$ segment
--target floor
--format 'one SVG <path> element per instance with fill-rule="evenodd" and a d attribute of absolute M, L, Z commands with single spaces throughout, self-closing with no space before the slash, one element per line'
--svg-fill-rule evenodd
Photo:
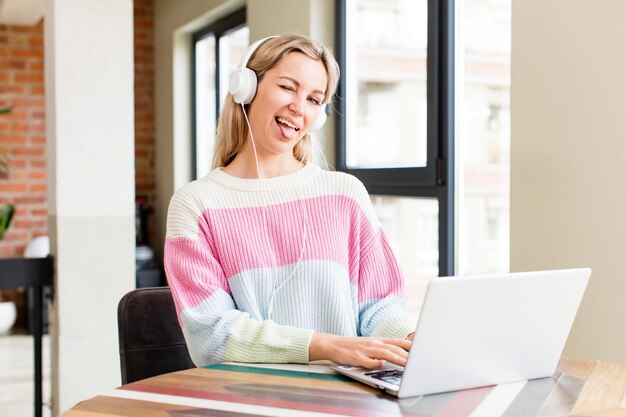
<path fill-rule="evenodd" d="M 0 417 L 23 417 L 34 416 L 34 385 L 33 381 L 34 363 L 33 336 L 28 335 L 0 335 Z M 43 417 L 51 417 L 50 404 L 51 395 L 50 386 L 50 340 L 47 334 L 43 339 L 43 400 L 44 404 Z"/>

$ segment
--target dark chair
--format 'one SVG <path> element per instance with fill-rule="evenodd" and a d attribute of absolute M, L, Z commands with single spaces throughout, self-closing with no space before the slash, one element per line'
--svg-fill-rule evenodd
<path fill-rule="evenodd" d="M 190 357 L 185 340 L 179 325 L 171 292 L 169 287 L 141 288 L 127 293 L 120 301 L 118 307 L 118 324 L 120 357 L 122 384 L 128 383 L 166 373 L 195 367 Z"/>

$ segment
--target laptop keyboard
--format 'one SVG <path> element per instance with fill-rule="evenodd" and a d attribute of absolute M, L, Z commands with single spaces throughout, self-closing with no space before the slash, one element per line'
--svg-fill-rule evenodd
<path fill-rule="evenodd" d="M 377 379 L 378 379 L 391 384 L 399 385 L 403 374 L 403 370 L 393 369 L 387 369 L 385 370 L 380 370 L 368 372 L 363 374 Z"/>

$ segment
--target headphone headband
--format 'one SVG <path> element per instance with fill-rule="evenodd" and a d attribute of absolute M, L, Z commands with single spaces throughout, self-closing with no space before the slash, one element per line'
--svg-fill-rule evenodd
<path fill-rule="evenodd" d="M 273 36 L 269 36 L 261 39 L 255 42 L 249 46 L 246 52 L 240 61 L 239 66 L 238 64 L 237 71 L 240 72 L 244 68 L 246 68 L 249 60 L 252 55 L 261 44 L 270 39 L 279 37 L 275 35 Z"/>

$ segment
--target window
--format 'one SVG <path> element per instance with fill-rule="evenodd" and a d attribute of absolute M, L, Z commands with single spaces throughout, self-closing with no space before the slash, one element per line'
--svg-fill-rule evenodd
<path fill-rule="evenodd" d="M 459 118 L 458 125 L 458 173 L 459 241 L 458 271 L 462 274 L 479 274 L 509 271 L 509 154 L 510 132 L 510 56 L 511 34 L 511 0 L 464 0 L 459 3 L 458 36 L 462 41 L 458 47 L 458 72 L 457 105 Z"/>
<path fill-rule="evenodd" d="M 341 0 L 338 6 L 339 29 L 337 43 L 338 57 L 342 72 L 337 100 L 337 168 L 357 176 L 369 190 L 374 206 L 398 258 L 406 279 L 409 295 L 413 299 L 422 297 L 428 280 L 438 275 L 448 275 L 454 272 L 454 247 L 453 102 L 454 59 L 452 51 L 454 12 L 452 0 Z"/>
<path fill-rule="evenodd" d="M 218 117 L 228 90 L 228 81 L 230 73 L 234 70 L 243 56 L 249 44 L 249 30 L 246 25 L 245 8 L 201 30 L 193 35 L 193 84 L 193 140 L 192 178 L 198 178 L 204 176 L 210 171 L 212 161 L 216 130 Z"/>
<path fill-rule="evenodd" d="M 509 173 L 511 0 L 341 0 L 338 6 L 338 57 L 342 72 L 337 103 L 337 168 L 357 176 L 371 193 L 374 206 L 398 256 L 412 298 L 420 296 L 425 281 L 437 275 L 493 273 L 509 270 Z"/>

